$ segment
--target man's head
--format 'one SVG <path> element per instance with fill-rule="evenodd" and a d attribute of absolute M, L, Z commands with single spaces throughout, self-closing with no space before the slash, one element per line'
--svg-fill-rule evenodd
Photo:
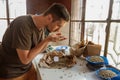
<path fill-rule="evenodd" d="M 53 22 L 54 21 L 62 19 L 66 21 L 69 21 L 70 16 L 69 18 L 69 13 L 64 5 L 63 5 L 59 3 L 55 3 L 51 5 L 44 13 L 44 15 L 46 15 L 51 14 L 53 18 Z"/>
<path fill-rule="evenodd" d="M 64 5 L 57 3 L 55 3 L 49 7 L 43 14 L 45 16 L 49 16 L 47 15 L 52 16 L 50 18 L 51 22 L 47 25 L 49 30 L 51 31 L 49 32 L 52 32 L 59 31 L 59 30 L 64 24 L 65 23 L 69 21 L 70 17 L 69 13 Z"/>

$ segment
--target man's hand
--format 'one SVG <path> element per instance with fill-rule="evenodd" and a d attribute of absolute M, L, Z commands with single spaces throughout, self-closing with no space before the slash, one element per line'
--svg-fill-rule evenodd
<path fill-rule="evenodd" d="M 50 40 L 50 41 L 54 42 L 66 40 L 67 38 L 64 36 L 59 32 L 55 33 L 53 33 L 48 36 L 48 37 Z"/>

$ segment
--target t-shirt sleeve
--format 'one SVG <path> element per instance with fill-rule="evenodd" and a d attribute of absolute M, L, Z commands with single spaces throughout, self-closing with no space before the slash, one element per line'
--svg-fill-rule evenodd
<path fill-rule="evenodd" d="M 31 35 L 30 26 L 29 26 L 23 22 L 19 21 L 15 21 L 17 22 L 14 22 L 13 26 L 14 26 L 13 34 L 11 35 L 13 36 L 12 39 L 13 37 L 12 42 L 12 48 L 16 48 L 25 50 L 29 50 L 30 49 L 32 44 L 31 41 Z"/>

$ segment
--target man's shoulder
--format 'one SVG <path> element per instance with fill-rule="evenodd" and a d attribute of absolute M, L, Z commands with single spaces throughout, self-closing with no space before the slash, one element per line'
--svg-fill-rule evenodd
<path fill-rule="evenodd" d="M 23 20 L 29 19 L 31 16 L 32 15 L 22 15 L 17 17 L 14 19 L 17 20 L 15 19 L 20 20 L 22 19 Z"/>
<path fill-rule="evenodd" d="M 25 26 L 29 26 L 33 24 L 32 18 L 31 15 L 23 15 L 16 17 L 13 21 L 14 24 L 17 24 L 17 26 L 20 25 L 20 26 L 24 25 Z"/>

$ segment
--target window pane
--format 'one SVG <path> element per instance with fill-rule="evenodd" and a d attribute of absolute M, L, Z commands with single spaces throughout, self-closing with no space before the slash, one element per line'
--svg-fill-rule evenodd
<path fill-rule="evenodd" d="M 116 67 L 120 66 L 120 23 L 112 23 L 111 25 L 110 32 L 110 36 L 108 48 L 108 55 L 111 56 L 107 58 L 110 60 L 110 64 L 116 66 Z M 119 68 L 120 70 L 120 67 Z"/>
<path fill-rule="evenodd" d="M 81 23 L 79 22 L 71 22 L 71 45 L 75 44 L 76 42 L 80 42 L 80 38 L 81 32 L 80 33 L 81 29 Z"/>
<path fill-rule="evenodd" d="M 120 0 L 114 0 L 113 6 L 113 10 L 112 19 L 120 19 Z"/>
<path fill-rule="evenodd" d="M 72 9 L 71 14 L 71 19 L 74 20 L 81 20 L 82 10 L 82 0 L 72 0 L 71 5 L 72 3 L 71 11 Z"/>
<path fill-rule="evenodd" d="M 5 20 L 0 20 L 0 43 L 2 40 L 3 34 L 4 34 L 7 27 L 7 21 Z"/>
<path fill-rule="evenodd" d="M 6 18 L 6 0 L 0 0 L 0 18 Z"/>
<path fill-rule="evenodd" d="M 10 18 L 14 18 L 21 15 L 25 15 L 26 13 L 26 0 L 9 0 L 9 4 L 10 12 Z"/>
<path fill-rule="evenodd" d="M 86 18 L 84 19 L 89 20 L 106 20 L 108 13 L 109 5 L 109 1 L 111 0 L 87 0 L 86 5 L 86 12 L 85 16 Z"/>
<path fill-rule="evenodd" d="M 106 23 L 96 23 L 90 22 L 86 22 L 85 25 L 85 40 L 92 41 L 95 43 L 102 45 L 102 54 L 104 50 L 105 40 L 105 35 L 106 35 L 105 31 L 106 27 Z"/>

